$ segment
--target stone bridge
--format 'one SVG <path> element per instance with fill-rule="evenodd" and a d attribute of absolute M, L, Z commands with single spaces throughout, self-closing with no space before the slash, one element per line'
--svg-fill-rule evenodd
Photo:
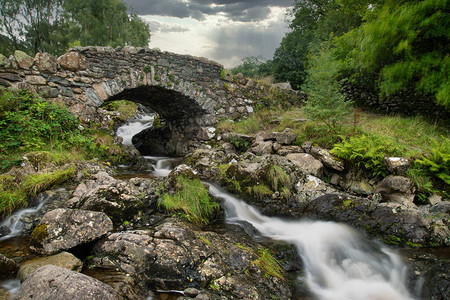
<path fill-rule="evenodd" d="M 87 123 L 99 121 L 99 108 L 107 101 L 125 99 L 139 103 L 156 112 L 164 120 L 162 128 L 153 128 L 146 133 L 139 143 L 138 149 L 145 155 L 184 155 L 208 140 L 214 135 L 214 125 L 221 119 L 226 118 L 236 120 L 245 118 L 254 111 L 256 105 L 297 103 L 299 99 L 297 92 L 245 79 L 241 76 L 234 77 L 228 74 L 220 64 L 207 59 L 159 51 L 158 49 L 126 47 L 122 48 L 100 47 L 74 47 L 65 54 L 57 58 L 46 53 L 39 53 L 33 58 L 20 51 L 16 51 L 9 59 L 0 54 L 0 85 L 8 88 L 27 89 L 35 92 L 49 101 L 62 103 L 83 121 Z"/>

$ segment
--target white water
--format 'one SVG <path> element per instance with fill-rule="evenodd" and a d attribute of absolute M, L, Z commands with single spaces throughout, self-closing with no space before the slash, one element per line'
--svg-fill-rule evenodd
<path fill-rule="evenodd" d="M 128 123 L 118 128 L 116 135 L 121 137 L 123 138 L 123 142 L 121 142 L 125 145 L 132 145 L 132 137 L 136 134 L 152 126 L 154 118 L 154 117 L 154 114 L 144 115 L 141 118 L 134 122 Z"/>
<path fill-rule="evenodd" d="M 311 291 L 318 299 L 325 300 L 401 300 L 412 299 L 405 286 L 406 276 L 406 268 L 399 256 L 385 248 L 381 248 L 373 242 L 366 239 L 359 233 L 348 226 L 332 222 L 314 221 L 291 221 L 262 215 L 254 208 L 242 201 L 222 191 L 211 184 L 209 191 L 211 195 L 225 200 L 226 220 L 232 223 L 238 223 L 244 221 L 251 223 L 263 236 L 278 240 L 283 240 L 295 244 L 304 264 L 307 283 Z"/>
<path fill-rule="evenodd" d="M 148 156 L 142 156 L 146 159 L 153 161 L 156 164 L 152 165 L 154 166 L 154 171 L 150 172 L 154 175 L 158 177 L 164 177 L 168 176 L 172 169 L 174 168 L 174 163 L 175 165 L 178 160 L 179 162 L 179 158 L 162 157 Z"/>
<path fill-rule="evenodd" d="M 21 235 L 23 227 L 23 223 L 21 221 L 21 217 L 25 214 L 34 213 L 40 210 L 50 197 L 50 195 L 45 193 L 39 195 L 37 199 L 38 204 L 34 207 L 21 209 L 15 212 L 6 219 L 1 223 L 0 222 L 0 227 L 5 226 L 11 230 L 10 234 L 7 235 L 0 238 L 0 242 L 2 240 L 8 239 L 15 236 Z"/>

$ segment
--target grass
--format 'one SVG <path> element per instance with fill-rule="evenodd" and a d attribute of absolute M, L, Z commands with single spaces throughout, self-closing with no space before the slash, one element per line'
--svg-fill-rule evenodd
<path fill-rule="evenodd" d="M 365 134 L 389 139 L 396 143 L 399 148 L 405 149 L 404 157 L 416 157 L 422 153 L 430 153 L 431 149 L 430 141 L 434 140 L 438 142 L 443 142 L 448 135 L 449 129 L 447 125 L 439 124 L 434 124 L 421 117 L 388 116 L 366 112 L 361 112 L 355 128 L 353 116 L 350 116 L 344 124 L 339 128 L 338 134 L 329 132 L 325 125 L 316 122 L 308 121 L 305 112 L 300 108 L 293 108 L 289 110 L 270 109 L 264 109 L 257 111 L 245 120 L 238 122 L 232 122 L 228 120 L 221 122 L 217 127 L 224 132 L 236 132 L 244 134 L 254 134 L 259 131 L 282 131 L 286 128 L 291 128 L 299 137 L 296 143 L 299 145 L 306 140 L 311 141 L 319 145 L 330 149 L 335 143 L 339 142 L 346 137 Z"/>
<path fill-rule="evenodd" d="M 220 206 L 217 202 L 211 201 L 207 190 L 203 185 L 200 180 L 187 178 L 183 176 L 178 176 L 177 180 L 179 188 L 174 195 L 165 194 L 160 199 L 160 205 L 170 212 L 177 212 L 182 211 L 185 218 L 196 225 L 200 226 L 209 224 L 211 219 L 218 211 Z"/>
<path fill-rule="evenodd" d="M 249 252 L 253 255 L 257 257 L 252 263 L 260 268 L 265 274 L 266 277 L 271 276 L 276 277 L 282 280 L 285 279 L 283 275 L 284 271 L 277 259 L 271 254 L 269 249 L 259 246 L 256 251 L 248 247 L 241 244 L 237 244 L 238 247 Z"/>

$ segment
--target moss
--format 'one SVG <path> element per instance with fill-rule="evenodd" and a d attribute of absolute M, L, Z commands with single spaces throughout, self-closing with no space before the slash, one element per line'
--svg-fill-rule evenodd
<path fill-rule="evenodd" d="M 49 234 L 47 230 L 48 225 L 46 224 L 38 224 L 33 231 L 30 236 L 30 244 L 36 246 L 41 244 L 44 239 L 48 237 Z"/>

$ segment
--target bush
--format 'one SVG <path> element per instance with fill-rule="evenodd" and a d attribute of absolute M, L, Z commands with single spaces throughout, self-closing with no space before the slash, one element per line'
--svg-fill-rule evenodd
<path fill-rule="evenodd" d="M 385 176 L 389 173 L 383 162 L 383 160 L 386 155 L 393 156 L 401 154 L 400 149 L 396 147 L 392 141 L 386 138 L 383 138 L 371 135 L 361 135 L 359 136 L 355 136 L 345 139 L 341 142 L 334 145 L 330 152 L 330 153 L 352 165 L 356 168 L 362 168 L 372 173 L 373 176 L 382 175 L 380 176 Z"/>

